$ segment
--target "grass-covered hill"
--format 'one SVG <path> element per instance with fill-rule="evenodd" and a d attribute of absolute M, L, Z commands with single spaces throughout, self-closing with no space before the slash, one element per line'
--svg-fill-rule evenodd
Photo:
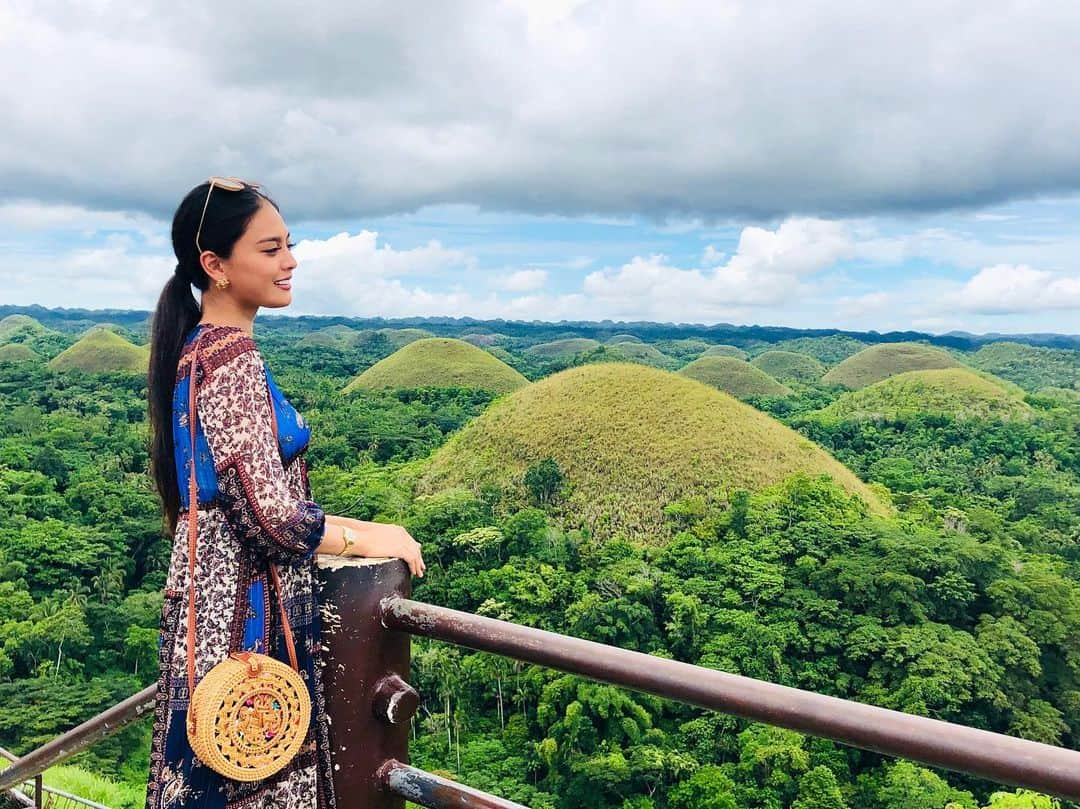
<path fill-rule="evenodd" d="M 704 340 L 693 338 L 673 339 L 657 341 L 653 344 L 655 348 L 667 355 L 683 360 L 693 359 L 700 355 L 711 347 L 710 343 Z"/>
<path fill-rule="evenodd" d="M 426 387 L 469 387 L 500 393 L 511 391 L 528 384 L 528 380 L 516 370 L 484 350 L 463 341 L 449 338 L 428 338 L 412 342 L 367 369 L 345 387 L 345 392 L 361 389 L 413 388 Z"/>
<path fill-rule="evenodd" d="M 853 473 L 812 442 L 772 418 L 707 385 L 667 372 L 634 364 L 602 363 L 572 368 L 545 378 L 496 402 L 449 440 L 434 456 L 418 482 L 418 492 L 430 494 L 459 486 L 475 488 L 492 483 L 526 498 L 522 478 L 529 467 L 551 457 L 568 480 L 562 513 L 578 519 L 601 538 L 624 534 L 637 541 L 656 542 L 666 536 L 664 508 L 674 501 L 693 496 L 713 502 L 740 488 L 756 490 L 797 473 L 828 475 L 880 512 L 886 508 Z"/>
<path fill-rule="evenodd" d="M 495 345 L 501 340 L 507 339 L 506 335 L 498 333 L 465 333 L 459 338 L 474 345 L 482 347 L 487 347 Z"/>
<path fill-rule="evenodd" d="M 866 348 L 868 344 L 857 339 L 844 335 L 829 335 L 817 337 L 804 337 L 782 340 L 769 346 L 766 350 L 780 350 L 809 355 L 820 361 L 827 366 L 832 366 L 856 354 Z"/>
<path fill-rule="evenodd" d="M 809 383 L 819 381 L 826 372 L 826 366 L 810 355 L 787 351 L 776 350 L 763 352 L 752 359 L 750 363 L 775 379 L 782 382 L 793 382 Z"/>
<path fill-rule="evenodd" d="M 608 338 L 605 342 L 609 345 L 614 345 L 622 343 L 643 343 L 644 341 L 639 337 L 633 334 L 627 333 L 620 333 Z"/>
<path fill-rule="evenodd" d="M 949 368 L 908 372 L 897 375 L 844 395 L 818 413 L 821 418 L 836 420 L 906 419 L 926 415 L 946 415 L 954 419 L 978 418 L 1013 419 L 1030 417 L 1033 412 L 1020 393 L 1009 385 L 998 385 L 991 379 L 965 368 Z"/>
<path fill-rule="evenodd" d="M 525 355 L 538 359 L 551 360 L 566 357 L 570 357 L 583 352 L 590 351 L 601 345 L 599 341 L 589 338 L 571 337 L 533 345 L 525 351 Z"/>
<path fill-rule="evenodd" d="M 32 317 L 21 314 L 14 314 L 0 319 L 0 343 L 5 343 L 15 341 L 21 338 L 45 333 L 50 331 Z"/>
<path fill-rule="evenodd" d="M 108 328 L 98 328 L 90 331 L 76 343 L 49 361 L 49 367 L 56 371 L 79 371 L 87 373 L 98 373 L 116 371 L 124 371 L 136 373 L 146 373 L 149 360 L 149 348 L 145 346 L 136 346 Z"/>
<path fill-rule="evenodd" d="M 737 346 L 725 344 L 719 344 L 717 345 L 712 345 L 703 351 L 701 356 L 706 357 L 720 356 L 721 357 L 732 357 L 745 360 L 748 356 L 747 352 Z"/>
<path fill-rule="evenodd" d="M 763 371 L 744 360 L 727 356 L 703 356 L 681 368 L 679 374 L 715 387 L 741 399 L 757 396 L 785 396 L 791 393 L 791 389 L 774 379 Z"/>
<path fill-rule="evenodd" d="M 826 373 L 822 379 L 823 383 L 840 385 L 852 389 L 858 389 L 898 374 L 911 371 L 959 367 L 960 363 L 947 352 L 932 346 L 914 343 L 884 343 L 869 347 L 843 361 Z"/>
<path fill-rule="evenodd" d="M 371 330 L 357 330 L 341 324 L 336 324 L 308 333 L 299 340 L 298 345 L 302 347 L 312 347 L 316 346 L 340 349 L 348 349 L 353 348 L 371 337 L 375 332 Z"/>
<path fill-rule="evenodd" d="M 0 344 L 0 363 L 12 363 L 34 361 L 40 359 L 37 353 L 28 346 L 22 343 L 7 343 L 5 344 Z"/>
<path fill-rule="evenodd" d="M 400 348 L 418 340 L 435 337 L 434 333 L 425 329 L 417 328 L 385 328 L 377 330 L 396 348 Z"/>
<path fill-rule="evenodd" d="M 1033 391 L 1046 387 L 1080 389 L 1080 350 L 1056 349 L 1026 345 L 1013 342 L 995 342 L 982 347 L 967 359 L 973 366 L 1018 384 L 1026 390 Z"/>
<path fill-rule="evenodd" d="M 608 346 L 609 354 L 615 358 L 633 362 L 638 362 L 658 368 L 673 368 L 679 364 L 675 359 L 666 355 L 653 346 L 638 342 L 625 341 Z"/>

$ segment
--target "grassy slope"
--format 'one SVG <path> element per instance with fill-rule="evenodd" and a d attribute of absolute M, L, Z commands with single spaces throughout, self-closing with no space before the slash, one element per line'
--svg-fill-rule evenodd
<path fill-rule="evenodd" d="M 810 355 L 793 352 L 776 350 L 765 352 L 751 359 L 751 364 L 775 379 L 783 382 L 792 381 L 807 383 L 820 380 L 826 371 L 825 365 Z"/>
<path fill-rule="evenodd" d="M 463 341 L 449 338 L 428 338 L 410 343 L 366 370 L 346 386 L 345 392 L 358 389 L 466 386 L 504 393 L 528 384 L 528 380 L 520 373 L 486 351 Z"/>
<path fill-rule="evenodd" d="M 556 460 L 570 483 L 565 513 L 579 516 L 601 538 L 624 532 L 638 541 L 656 541 L 665 534 L 663 507 L 678 498 L 694 495 L 717 501 L 737 488 L 760 489 L 798 472 L 830 475 L 846 489 L 861 496 L 878 512 L 886 509 L 852 473 L 812 442 L 770 417 L 707 385 L 667 372 L 633 364 L 605 363 L 568 369 L 522 389 L 492 405 L 437 452 L 418 483 L 419 493 L 431 493 L 453 487 L 495 483 L 524 498 L 521 482 L 525 469 L 548 456 Z"/>
<path fill-rule="evenodd" d="M 7 362 L 19 362 L 39 360 L 40 358 L 36 352 L 24 344 L 20 343 L 9 343 L 0 345 L 0 363 Z"/>
<path fill-rule="evenodd" d="M 828 366 L 836 364 L 866 348 L 867 344 L 857 339 L 841 335 L 831 335 L 820 337 L 804 337 L 781 341 L 769 346 L 765 350 L 779 350 L 790 351 L 811 356 Z"/>
<path fill-rule="evenodd" d="M 621 342 L 608 347 L 612 354 L 632 362 L 638 362 L 660 368 L 672 368 L 678 366 L 678 361 L 666 355 L 651 345 L 632 342 Z"/>
<path fill-rule="evenodd" d="M 961 364 L 944 350 L 931 346 L 912 343 L 884 343 L 867 348 L 845 360 L 825 374 L 822 381 L 828 384 L 838 384 L 853 389 L 858 389 L 898 374 L 910 371 L 957 367 Z"/>
<path fill-rule="evenodd" d="M 353 348 L 375 333 L 371 330 L 357 330 L 344 325 L 338 324 L 314 331 L 301 338 L 298 344 L 302 346 L 323 346 L 335 348 Z"/>
<path fill-rule="evenodd" d="M 746 359 L 748 355 L 747 352 L 737 346 L 724 344 L 719 344 L 708 347 L 702 354 L 703 357 L 719 356 L 728 357 L 734 357 L 740 359 Z"/>
<path fill-rule="evenodd" d="M 947 414 L 958 418 L 987 417 L 1005 419 L 1026 418 L 1033 412 L 1019 395 L 964 367 L 909 372 L 898 375 L 842 396 L 818 413 L 825 418 L 847 420 L 862 420 L 932 414 Z"/>
<path fill-rule="evenodd" d="M 1044 348 L 1008 342 L 996 342 L 982 347 L 967 359 L 975 367 L 1016 383 L 1026 390 L 1033 391 L 1045 387 L 1054 387 L 1080 389 L 1080 351 Z"/>
<path fill-rule="evenodd" d="M 599 341 L 588 338 L 575 337 L 556 340 L 551 342 L 534 345 L 527 349 L 525 353 L 532 356 L 545 359 L 551 359 L 566 356 L 572 356 L 576 354 L 594 349 L 600 345 Z"/>
<path fill-rule="evenodd" d="M 396 348 L 400 348 L 418 340 L 430 338 L 435 336 L 432 332 L 418 328 L 405 328 L 401 329 L 387 328 L 377 330 Z"/>
<path fill-rule="evenodd" d="M 13 314 L 0 320 L 0 343 L 7 342 L 17 335 L 27 334 L 31 335 L 47 333 L 47 329 L 35 319 L 27 315 Z"/>
<path fill-rule="evenodd" d="M 680 374 L 720 389 L 738 398 L 746 398 L 754 396 L 782 396 L 790 394 L 791 390 L 748 362 L 733 357 L 717 356 L 704 356 L 681 368 Z"/>
<path fill-rule="evenodd" d="M 50 361 L 49 367 L 58 371 L 67 371 L 76 370 L 91 373 L 115 371 L 146 372 L 148 364 L 150 350 L 146 347 L 133 345 L 106 327 L 88 332 L 83 338 Z"/>

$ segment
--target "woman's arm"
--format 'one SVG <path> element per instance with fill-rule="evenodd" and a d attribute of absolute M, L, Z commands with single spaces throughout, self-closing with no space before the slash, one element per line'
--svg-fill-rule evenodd
<path fill-rule="evenodd" d="M 334 515 L 325 515 L 325 531 L 322 542 L 317 549 L 318 553 L 337 555 L 346 547 L 345 530 L 351 531 L 354 543 L 346 555 L 352 556 L 401 558 L 407 562 L 412 575 L 423 577 L 426 567 L 422 554 L 421 547 L 402 526 L 397 525 L 365 521 Z"/>

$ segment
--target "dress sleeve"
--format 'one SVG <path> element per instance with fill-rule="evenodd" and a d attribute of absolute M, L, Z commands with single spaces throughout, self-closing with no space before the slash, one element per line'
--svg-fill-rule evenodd
<path fill-rule="evenodd" d="M 309 559 L 322 540 L 325 527 L 325 513 L 313 502 L 294 495 L 283 467 L 276 438 L 273 434 L 267 384 L 262 360 L 252 341 L 247 341 L 234 355 L 209 373 L 199 386 L 197 415 L 207 441 L 217 475 L 219 495 L 229 524 L 236 536 L 262 552 L 274 563 L 294 565 Z"/>

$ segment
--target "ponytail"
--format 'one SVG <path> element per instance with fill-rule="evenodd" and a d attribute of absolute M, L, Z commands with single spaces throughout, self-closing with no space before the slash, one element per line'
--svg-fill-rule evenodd
<path fill-rule="evenodd" d="M 200 307 L 191 290 L 191 283 L 182 275 L 179 269 L 166 284 L 159 298 L 151 324 L 150 360 L 148 379 L 148 407 L 151 432 L 150 451 L 150 470 L 164 508 L 163 528 L 171 535 L 175 528 L 180 507 L 180 499 L 174 457 L 174 447 L 172 427 L 172 404 L 178 364 L 185 337 L 197 324 L 201 316 Z"/>

